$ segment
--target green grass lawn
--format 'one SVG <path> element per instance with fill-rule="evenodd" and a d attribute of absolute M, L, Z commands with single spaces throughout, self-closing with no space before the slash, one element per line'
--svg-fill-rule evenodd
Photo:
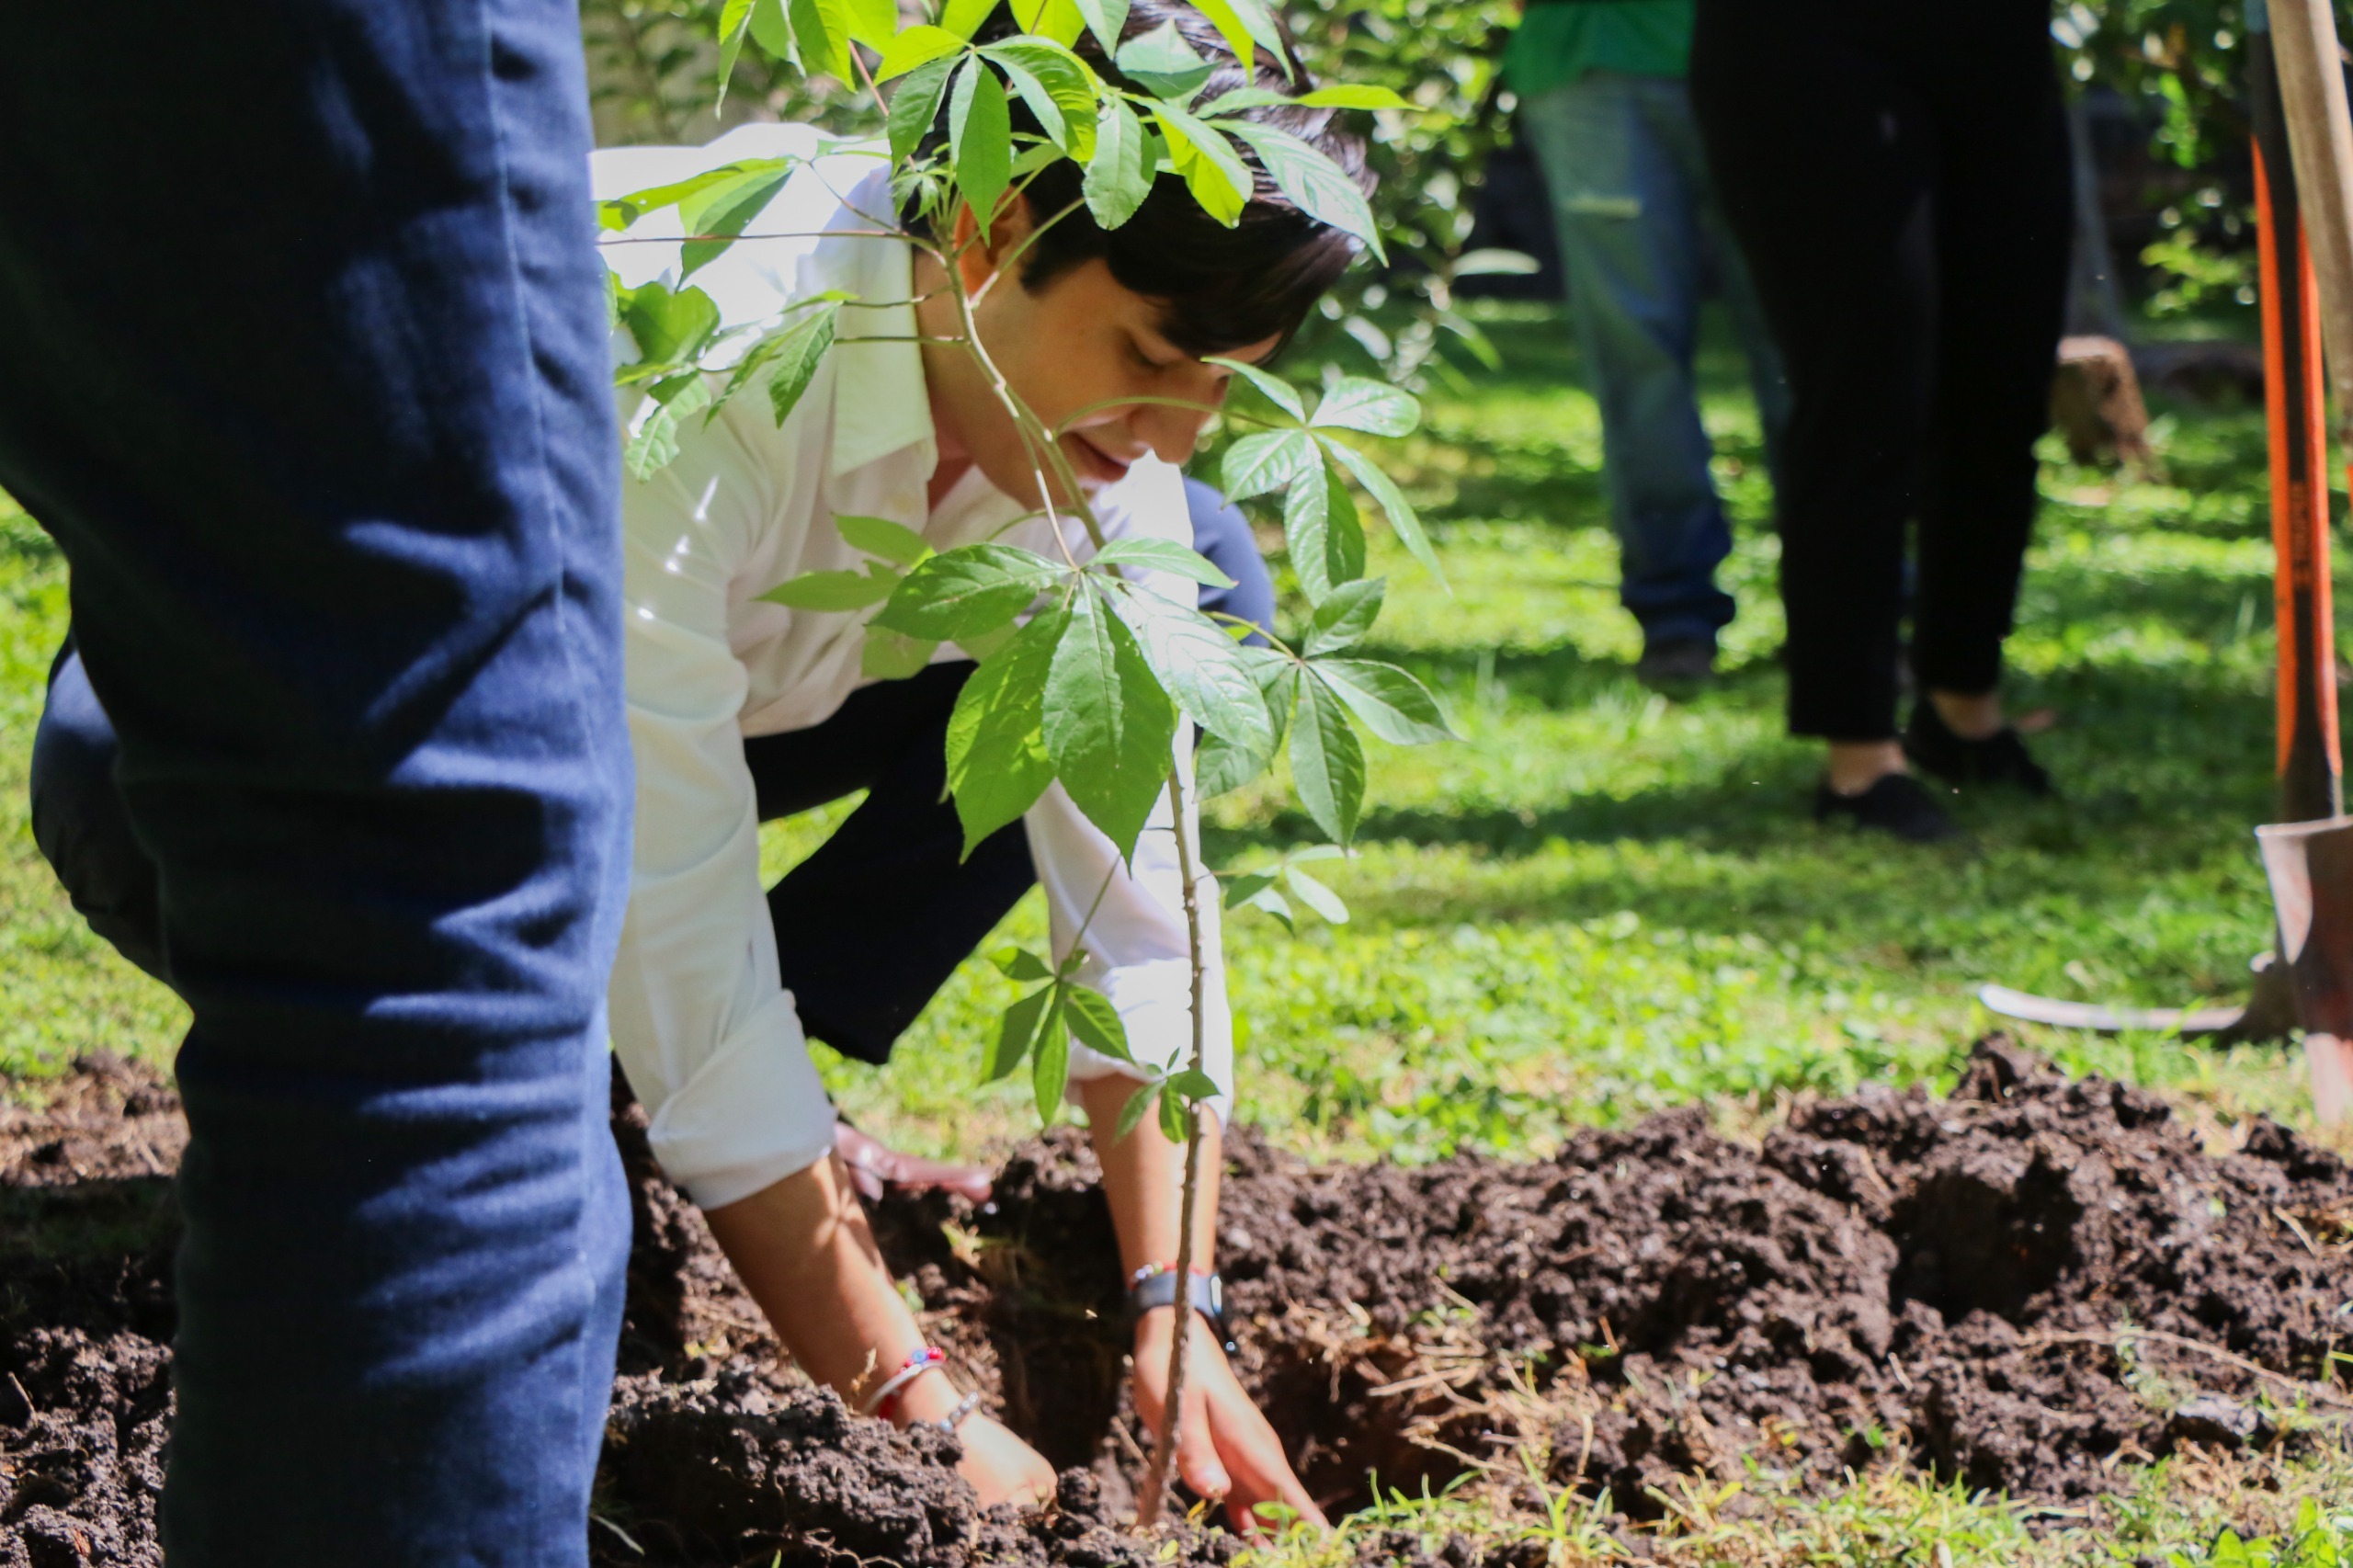
<path fill-rule="evenodd" d="M 1877 1083 L 1942 1085 L 1989 1018 L 1971 998 L 1987 980 L 2067 997 L 2177 1004 L 2235 997 L 2271 923 L 2250 828 L 2270 815 L 2270 568 L 2260 411 L 2163 410 L 2158 433 L 2170 483 L 2132 485 L 2053 460 L 2013 652 L 2015 708 L 2052 710 L 2056 724 L 2035 743 L 2067 792 L 2061 805 L 1965 804 L 1972 845 L 1926 849 L 1823 832 L 1805 818 L 1817 755 L 1782 734 L 1775 557 L 1758 434 L 1730 358 L 1708 358 L 1706 412 L 1740 540 L 1727 579 L 1741 602 L 1722 687 L 1691 704 L 1669 704 L 1633 683 L 1636 630 L 1616 605 L 1596 415 L 1561 317 L 1531 306 L 1488 309 L 1507 367 L 1466 395 L 1438 395 L 1398 469 L 1433 525 L 1451 594 L 1393 550 L 1383 649 L 1440 691 L 1465 738 L 1454 745 L 1373 749 L 1373 795 L 1357 857 L 1324 867 L 1354 918 L 1290 935 L 1255 911 L 1229 915 L 1227 945 L 1241 1043 L 1243 1113 L 1284 1143 L 1332 1156 L 1543 1151 L 1567 1128 L 1704 1098 L 1735 1127 L 1770 1117 L 1784 1096 Z M 28 519 L 0 510 L 0 1072 L 37 1077 L 95 1046 L 166 1062 L 185 1019 L 176 1003 L 86 934 L 56 891 L 29 838 L 22 785 L 43 675 L 66 615 L 63 562 Z M 974 1087 L 982 1038 L 1012 988 L 982 961 L 968 963 L 880 1073 L 827 1058 L 828 1083 L 868 1124 L 914 1148 L 983 1156 L 1034 1125 L 1024 1086 Z M 2023 1030 L 2071 1069 L 2113 1074 L 2165 1091 L 2214 1132 L 2258 1109 L 2306 1126 L 2295 1059 L 2277 1046 L 2216 1050 L 2158 1037 L 2104 1040 Z M 1212 804 L 1210 863 L 1249 869 L 1312 835 L 1277 780 Z M 846 805 L 767 830 L 771 876 L 818 844 Z M 1962 1559 L 2016 1558 L 2016 1537 L 1978 1513 Z M 1043 913 L 1034 894 L 1008 921 L 1008 935 L 1041 941 Z M 2209 1517 L 2185 1502 L 2171 1514 L 2177 1544 Z M 1945 1519 L 1945 1505 L 1907 1495 L 1885 1506 Z"/>

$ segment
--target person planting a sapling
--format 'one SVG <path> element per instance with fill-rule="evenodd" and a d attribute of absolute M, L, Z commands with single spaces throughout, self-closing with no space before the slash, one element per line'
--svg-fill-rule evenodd
<path fill-rule="evenodd" d="M 982 650 L 911 643 L 856 607 L 861 568 L 986 539 L 1078 560 L 1096 549 L 1066 507 L 1084 495 L 1108 540 L 1193 542 L 1180 465 L 1233 373 L 1206 356 L 1259 363 L 1278 350 L 1353 256 L 1354 242 L 1289 202 L 1264 172 L 1234 223 L 1220 223 L 1175 177 L 1159 177 L 1124 225 L 1101 228 L 1081 198 L 1081 167 L 1065 160 L 1023 174 L 986 219 L 960 200 L 937 247 L 893 233 L 911 199 L 878 160 L 842 153 L 805 163 L 693 281 L 717 307 L 719 329 L 824 315 L 831 347 L 803 337 L 778 351 L 782 398 L 738 398 L 707 419 L 650 396 L 627 415 L 634 463 L 655 472 L 626 487 L 628 693 L 639 780 L 634 885 L 611 992 L 612 1034 L 665 1171 L 704 1208 L 714 1234 L 798 1362 L 860 1411 L 957 1432 L 964 1473 L 985 1503 L 1046 1494 L 1054 1480 L 1043 1459 L 988 1415 L 922 1333 L 882 1265 L 835 1142 L 835 1117 L 808 1054 L 796 975 L 834 1015 L 817 1027 L 853 1034 L 859 988 L 903 998 L 908 972 L 944 973 L 995 916 L 974 917 L 970 882 L 1025 848 L 1050 901 L 1054 959 L 1107 999 L 1129 1061 L 1105 1050 L 1112 1026 L 1074 1007 L 1038 1049 L 1070 1051 L 1071 1095 L 1087 1115 L 1132 1292 L 1136 1404 L 1158 1426 L 1175 1313 L 1188 1301 L 1217 1324 L 1215 1275 L 1176 1283 L 1183 1150 L 1149 1115 L 1122 1132 L 1122 1115 L 1147 1078 L 1182 1068 L 1194 1048 L 1192 961 L 1173 813 L 1195 809 L 1163 793 L 1130 858 L 1054 785 L 1022 815 L 1022 841 L 984 840 L 961 866 L 918 843 L 864 842 L 819 899 L 763 895 L 756 824 L 858 789 L 938 803 L 946 715 Z M 1261 1503 L 1319 1517 L 1211 1332 L 1190 1335 L 1177 1473 L 1247 1528 Z M 647 237 L 688 234 L 676 216 L 630 222 L 609 247 L 638 357 L 667 361 L 688 251 Z M 1207 78 L 1201 91 L 1300 88 L 1270 57 L 1247 74 L 1207 17 L 1170 0 L 1136 0 L 1120 36 Z M 806 128 L 754 127 L 704 148 L 607 154 L 597 176 L 608 198 L 751 158 L 817 152 Z M 1231 1036 L 1210 877 L 1195 871 L 1207 955 L 1201 1027 L 1221 1117 L 1231 1084 Z M 1361 182 L 1362 148 L 1323 110 L 1282 103 L 1249 111 L 1312 142 Z M 1217 1151 L 1212 1117 L 1192 1257 L 1211 1259 Z M 1023 442 L 1007 394 L 1056 431 L 1052 462 Z M 1190 779 L 1191 735 L 1180 724 L 1173 753 L 1135 764 Z M 1193 601 L 1194 583 L 1159 573 L 1144 585 Z M 1120 79 L 1090 35 L 1077 48 L 1107 79 Z M 824 946 L 845 930 L 874 933 L 862 951 Z"/>

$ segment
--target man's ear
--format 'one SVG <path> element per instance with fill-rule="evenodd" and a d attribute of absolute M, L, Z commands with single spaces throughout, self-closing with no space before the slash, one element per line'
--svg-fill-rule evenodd
<path fill-rule="evenodd" d="M 1029 239 L 1033 226 L 1032 211 L 1026 195 L 1009 190 L 999 199 L 986 236 L 981 236 L 974 212 L 968 204 L 959 208 L 954 232 L 958 266 L 966 292 L 978 292 Z"/>

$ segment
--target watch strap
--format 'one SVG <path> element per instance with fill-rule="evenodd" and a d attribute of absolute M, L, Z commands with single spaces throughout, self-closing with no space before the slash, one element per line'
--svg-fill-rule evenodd
<path fill-rule="evenodd" d="M 1187 1293 L 1191 1308 L 1209 1322 L 1228 1355 L 1239 1350 L 1228 1333 L 1225 1320 L 1222 1278 L 1216 1274 L 1190 1273 L 1185 1278 L 1190 1288 Z M 1175 1306 L 1178 1299 L 1178 1277 L 1175 1270 L 1163 1268 L 1144 1274 L 1132 1284 L 1127 1295 L 1131 1323 L 1154 1309 Z"/>

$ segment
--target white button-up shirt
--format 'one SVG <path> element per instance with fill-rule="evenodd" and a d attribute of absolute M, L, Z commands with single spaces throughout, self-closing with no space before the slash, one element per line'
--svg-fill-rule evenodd
<path fill-rule="evenodd" d="M 833 1111 L 810 1059 L 791 994 L 783 988 L 760 874 L 755 794 L 742 740 L 819 724 L 858 687 L 866 613 L 818 613 L 767 603 L 758 596 L 804 572 L 861 568 L 868 558 L 839 537 L 835 515 L 871 516 L 906 524 L 938 550 L 993 537 L 1059 557 L 1043 517 L 1012 524 L 1026 509 L 971 469 L 936 507 L 926 498 L 938 452 L 911 304 L 912 249 L 902 241 L 866 235 L 889 210 L 882 166 L 870 152 L 821 156 L 797 172 L 737 244 L 687 280 L 712 295 L 727 329 L 773 321 L 790 301 L 837 289 L 870 302 L 843 308 L 835 346 L 780 429 L 763 391 L 734 398 L 712 421 L 683 420 L 677 459 L 649 481 L 624 483 L 627 700 L 638 780 L 632 893 L 609 992 L 613 1043 L 651 1119 L 652 1147 L 669 1175 L 707 1208 L 737 1200 L 817 1161 L 831 1148 Z M 1180 1066 L 1191 1050 L 1190 962 L 1174 836 L 1165 792 L 1129 867 L 1057 784 L 1028 812 L 1024 824 L 1050 906 L 1053 953 L 1065 955 L 1108 874 L 1110 882 L 1085 934 L 1085 978 L 1115 1003 L 1139 1063 Z M 815 154 L 825 143 L 812 127 L 747 126 L 703 148 L 618 148 L 595 154 L 596 194 L 610 199 L 745 158 Z M 1179 472 L 1147 457 L 1095 501 L 1106 536 L 1192 540 Z M 628 287 L 679 270 L 678 213 L 668 208 L 608 241 L 607 256 Z M 1213 881 L 1201 872 L 1196 889 L 1208 950 L 1204 1027 L 1211 1075 L 1230 1087 L 1232 1049 Z M 1072 1076 L 1085 1080 L 1128 1068 L 1074 1046 Z M 1176 750 L 1190 822 L 1190 731 L 1181 725 Z M 1191 601 L 1193 585 L 1174 579 L 1145 586 Z M 925 890 L 906 888 L 907 919 L 920 919 Z M 1081 561 L 1092 549 L 1074 521 L 1070 546 Z"/>

